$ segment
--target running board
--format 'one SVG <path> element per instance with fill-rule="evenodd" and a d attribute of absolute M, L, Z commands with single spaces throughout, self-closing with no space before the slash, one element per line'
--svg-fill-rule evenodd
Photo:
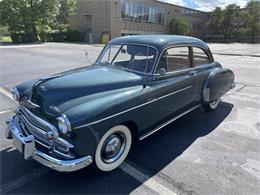
<path fill-rule="evenodd" d="M 177 116 L 173 118 L 168 121 L 167 121 L 151 131 L 150 131 L 139 138 L 139 140 L 142 140 L 146 138 L 152 134 L 156 132 L 169 124 L 181 117 L 185 115 L 199 107 L 200 107 L 200 105 L 196 105 L 198 106 L 192 107 L 192 108 Z"/>

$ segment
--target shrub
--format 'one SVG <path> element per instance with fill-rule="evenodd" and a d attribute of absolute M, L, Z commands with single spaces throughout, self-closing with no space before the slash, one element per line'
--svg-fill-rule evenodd
<path fill-rule="evenodd" d="M 11 33 L 11 38 L 14 44 L 15 43 L 26 43 L 33 42 L 37 39 L 36 38 L 33 33 Z"/>
<path fill-rule="evenodd" d="M 74 31 L 70 30 L 66 33 L 66 36 L 65 41 L 72 42 L 78 42 L 82 41 L 82 33 L 78 31 Z"/>

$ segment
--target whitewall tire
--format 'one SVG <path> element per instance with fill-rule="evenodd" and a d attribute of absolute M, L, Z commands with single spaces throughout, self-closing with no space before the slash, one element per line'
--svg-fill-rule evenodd
<path fill-rule="evenodd" d="M 95 156 L 95 162 L 98 169 L 105 172 L 111 171 L 115 169 L 121 165 L 125 159 L 129 152 L 132 142 L 132 137 L 131 132 L 128 127 L 127 127 L 123 125 L 117 125 L 119 126 L 115 126 L 106 132 L 100 140 L 96 149 Z"/>
<path fill-rule="evenodd" d="M 217 100 L 212 101 L 208 103 L 204 104 L 203 105 L 204 110 L 208 112 L 216 110 L 219 104 L 220 100 L 221 99 L 217 99 Z"/>

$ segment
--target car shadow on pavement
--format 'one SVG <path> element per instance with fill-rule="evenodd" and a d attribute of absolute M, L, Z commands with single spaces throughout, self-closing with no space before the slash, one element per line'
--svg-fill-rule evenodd
<path fill-rule="evenodd" d="M 1 153 L 1 186 L 5 188 L 5 193 L 18 194 L 129 194 L 143 184 L 136 180 L 121 169 L 118 169 L 109 173 L 100 173 L 88 168 L 72 173 L 61 173 L 47 169 L 46 173 L 36 178 L 34 174 L 28 175 L 28 177 L 35 177 L 32 181 L 28 179 L 28 183 L 15 188 L 9 191 L 6 184 L 10 183 L 17 178 L 22 177 L 29 172 L 32 171 L 46 168 L 35 162 L 25 162 L 16 150 L 8 151 L 4 149 Z M 206 136 L 216 129 L 221 123 L 232 111 L 233 105 L 225 102 L 221 102 L 217 110 L 210 113 L 203 112 L 201 107 L 177 120 L 171 124 L 142 141 L 138 142 L 131 150 L 126 162 L 150 178 L 155 175 L 168 165 L 170 164 L 188 148 L 200 137 Z M 149 189 L 145 187 L 145 193 L 149 193 Z"/>
<path fill-rule="evenodd" d="M 133 148 L 128 158 L 129 160 L 150 171 L 149 174 L 155 174 L 170 163 L 185 151 L 195 141 L 199 138 L 206 136 L 216 129 L 221 123 L 230 113 L 232 111 L 233 105 L 225 102 L 220 102 L 219 107 L 215 111 L 211 112 L 205 112 L 201 107 L 177 120 L 170 124 L 166 127 L 162 129 L 158 132 L 153 134 L 144 140 L 138 143 L 138 146 Z"/>

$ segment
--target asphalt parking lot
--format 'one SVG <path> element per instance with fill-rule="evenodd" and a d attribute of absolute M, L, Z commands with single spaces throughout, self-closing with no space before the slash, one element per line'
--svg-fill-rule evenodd
<path fill-rule="evenodd" d="M 0 46 L 0 141 L 1 169 L 0 194 L 7 194 L 141 194 L 260 194 L 260 45 L 244 44 L 210 44 L 216 60 L 220 62 L 224 67 L 232 69 L 236 76 L 236 87 L 223 97 L 220 106 L 215 112 L 206 113 L 200 108 L 179 119 L 153 135 L 135 145 L 132 149 L 125 163 L 118 169 L 110 173 L 100 174 L 88 168 L 72 173 L 61 173 L 50 170 L 33 161 L 24 161 L 19 153 L 12 146 L 12 141 L 4 138 L 5 121 L 11 114 L 16 105 L 8 96 L 10 95 L 7 91 L 14 85 L 27 80 L 41 77 L 74 68 L 89 65 L 89 61 L 84 56 L 86 49 L 93 62 L 103 47 L 96 45 L 53 43 L 47 43 L 38 45 L 32 45 Z"/>

